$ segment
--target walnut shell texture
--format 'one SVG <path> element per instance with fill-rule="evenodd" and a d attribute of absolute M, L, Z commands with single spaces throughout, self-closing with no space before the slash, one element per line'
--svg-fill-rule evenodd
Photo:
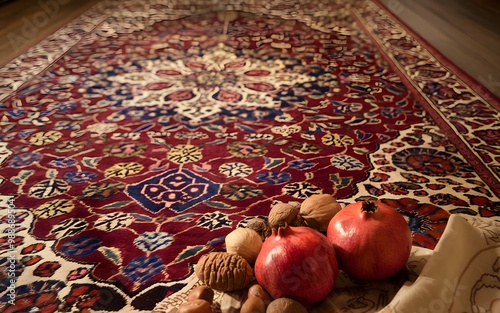
<path fill-rule="evenodd" d="M 305 199 L 302 203 L 300 209 L 299 214 L 305 222 L 306 225 L 315 229 L 319 231 L 326 231 L 327 228 L 330 221 L 341 209 L 341 207 L 334 197 L 328 194 L 315 194 Z"/>
<path fill-rule="evenodd" d="M 271 229 L 268 224 L 266 220 L 263 219 L 258 217 L 253 217 L 255 218 L 250 219 L 247 224 L 246 226 L 247 228 L 255 230 L 261 237 L 263 241 L 269 236 L 271 235 Z"/>
<path fill-rule="evenodd" d="M 271 228 L 276 229 L 280 227 L 284 227 L 285 225 L 292 226 L 297 226 L 297 218 L 299 214 L 299 208 L 292 204 L 286 203 L 278 203 L 271 207 L 268 217 L 268 222 Z"/>
<path fill-rule="evenodd" d="M 218 291 L 225 292 L 243 289 L 247 287 L 254 279 L 253 270 L 248 262 L 242 257 L 236 254 L 232 254 L 225 252 L 210 252 L 210 253 L 203 255 L 195 267 L 195 273 L 200 280 L 206 285 L 211 288 Z"/>

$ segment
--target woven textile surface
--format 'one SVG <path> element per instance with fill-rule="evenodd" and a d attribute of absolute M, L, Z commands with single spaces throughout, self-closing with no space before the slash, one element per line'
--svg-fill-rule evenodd
<path fill-rule="evenodd" d="M 211 251 L 224 251 L 224 236 L 256 216 L 266 216 L 273 203 L 303 200 L 312 194 L 329 193 L 344 205 L 362 199 L 379 198 L 398 209 L 406 218 L 413 233 L 414 246 L 431 250 L 437 246 L 450 215 L 497 220 L 500 213 L 500 102 L 400 24 L 380 3 L 369 1 L 269 1 L 211 2 L 133 1 L 104 1 L 0 69 L 0 188 L 1 236 L 0 312 L 149 311 L 166 298 L 175 306 L 195 282 L 193 268 L 200 256 Z M 371 308 L 377 309 L 391 301 L 387 298 Z M 9 234 L 15 219 L 15 237 Z M 15 289 L 11 288 L 11 273 L 15 278 Z"/>

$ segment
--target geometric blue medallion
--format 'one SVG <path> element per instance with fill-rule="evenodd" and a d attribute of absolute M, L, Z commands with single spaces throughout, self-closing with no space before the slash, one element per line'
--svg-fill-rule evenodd
<path fill-rule="evenodd" d="M 138 202 L 146 209 L 154 213 L 157 213 L 166 208 L 179 213 L 184 211 L 197 204 L 218 194 L 220 185 L 204 178 L 186 169 L 173 169 L 166 172 L 133 185 L 129 185 L 127 189 L 128 195 Z"/>

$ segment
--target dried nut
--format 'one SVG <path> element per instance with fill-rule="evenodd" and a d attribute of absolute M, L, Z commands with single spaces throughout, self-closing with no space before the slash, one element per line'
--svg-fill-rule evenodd
<path fill-rule="evenodd" d="M 266 220 L 263 219 L 258 217 L 254 217 L 247 222 L 246 228 L 252 229 L 254 230 L 261 236 L 262 240 L 264 240 L 271 235 L 271 229 L 268 224 Z"/>
<path fill-rule="evenodd" d="M 254 296 L 249 296 L 242 305 L 240 312 L 241 313 L 265 313 L 266 311 L 266 305 L 262 299 L 258 297 Z"/>
<path fill-rule="evenodd" d="M 300 209 L 301 203 L 302 202 L 292 201 L 290 202 L 288 202 L 288 204 L 293 206 L 294 208 L 299 209 Z"/>
<path fill-rule="evenodd" d="M 262 299 L 266 305 L 267 306 L 271 301 L 271 297 L 269 294 L 261 285 L 257 284 L 254 284 L 249 288 L 248 293 L 248 297 L 254 296 Z"/>
<path fill-rule="evenodd" d="M 292 226 L 296 225 L 296 218 L 298 217 L 299 211 L 294 205 L 286 203 L 276 203 L 271 209 L 268 218 L 268 222 L 271 228 L 278 229 L 276 228 L 283 227 L 286 225 Z"/>
<path fill-rule="evenodd" d="M 255 231 L 251 229 L 247 228 L 236 228 L 225 237 L 226 252 L 230 253 L 234 253 L 241 256 L 250 264 L 254 264 L 257 257 L 261 249 L 263 242 L 259 234 Z"/>
<path fill-rule="evenodd" d="M 182 303 L 179 307 L 177 313 L 213 313 L 213 311 L 211 307 L 211 304 L 204 300 L 200 299 L 195 299 L 195 300 Z"/>
<path fill-rule="evenodd" d="M 241 306 L 245 299 L 246 294 L 246 290 L 236 290 L 238 291 L 228 292 L 222 293 L 222 295 L 219 300 L 221 313 L 240 313 Z"/>
<path fill-rule="evenodd" d="M 214 298 L 214 290 L 209 287 L 204 285 L 200 285 L 192 289 L 189 293 L 187 297 L 187 301 L 192 301 L 196 299 L 201 299 L 206 301 L 210 303 L 212 303 Z"/>
<path fill-rule="evenodd" d="M 317 194 L 309 197 L 304 200 L 301 205 L 299 214 L 305 222 L 306 225 L 315 229 L 323 232 L 327 230 L 330 221 L 336 213 L 337 214 L 341 209 L 341 207 L 334 197 L 328 194 Z"/>
<path fill-rule="evenodd" d="M 248 262 L 242 257 L 236 254 L 232 254 L 225 252 L 212 252 L 202 256 L 195 267 L 195 272 L 198 278 L 207 286 L 215 290 L 224 292 L 242 289 L 246 288 L 253 281 L 253 270 Z"/>
<path fill-rule="evenodd" d="M 288 298 L 279 298 L 274 300 L 269 304 L 267 308 L 266 313 L 307 313 L 307 310 L 303 305 L 296 301 Z"/>

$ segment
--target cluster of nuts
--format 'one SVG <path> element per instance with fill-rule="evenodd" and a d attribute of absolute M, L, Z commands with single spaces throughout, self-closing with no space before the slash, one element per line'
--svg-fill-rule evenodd
<path fill-rule="evenodd" d="M 300 204 L 295 202 L 287 203 L 280 203 L 272 207 L 269 215 L 268 222 L 271 228 L 275 229 L 284 226 L 285 224 L 291 226 L 308 226 L 321 232 L 325 232 L 330 221 L 336 213 L 340 211 L 341 207 L 334 197 L 328 194 L 316 194 L 307 198 Z"/>
<path fill-rule="evenodd" d="M 214 290 L 225 293 L 241 290 L 248 290 L 240 309 L 240 313 L 299 313 L 308 312 L 301 304 L 294 300 L 285 298 L 276 299 L 272 300 L 270 296 L 260 285 L 256 284 L 252 267 L 261 249 L 264 240 L 271 234 L 272 230 L 286 225 L 295 226 L 307 226 L 322 232 L 326 230 L 330 220 L 342 208 L 332 195 L 320 194 L 308 197 L 301 203 L 292 202 L 275 204 L 271 209 L 267 221 L 260 218 L 252 218 L 244 228 L 237 228 L 225 237 L 226 252 L 211 252 L 201 257 L 195 268 L 195 273 L 204 285 L 194 288 L 188 296 L 188 300 L 179 307 L 177 313 L 213 313 L 211 306 L 214 294 Z"/>
<path fill-rule="evenodd" d="M 307 313 L 306 308 L 296 301 L 291 299 L 285 298 L 280 298 L 272 300 L 267 292 L 260 285 L 256 284 L 251 286 L 248 290 L 247 297 L 241 306 L 240 313 Z"/>

